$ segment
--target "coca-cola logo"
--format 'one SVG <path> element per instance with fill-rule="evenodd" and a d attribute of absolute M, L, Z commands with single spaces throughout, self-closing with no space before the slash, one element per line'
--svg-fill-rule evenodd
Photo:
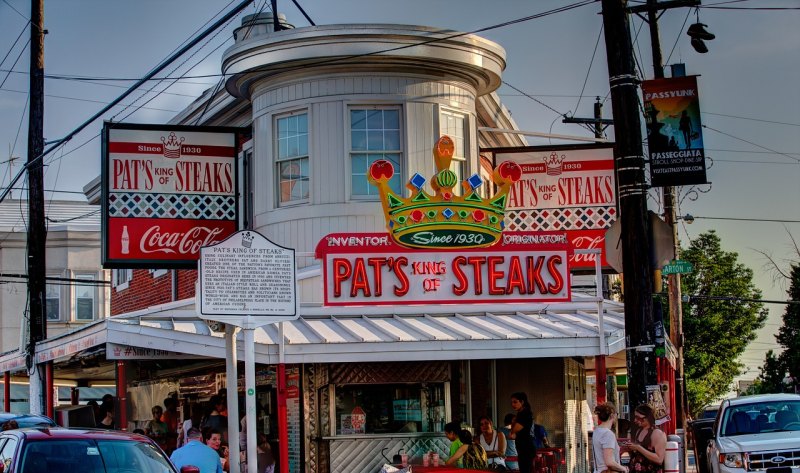
<path fill-rule="evenodd" d="M 587 236 L 579 236 L 572 239 L 571 243 L 575 249 L 590 249 L 603 248 L 604 236 L 598 236 L 593 237 Z M 574 263 L 595 263 L 597 254 L 582 254 L 576 253 L 571 256 L 570 261 Z"/>
<path fill-rule="evenodd" d="M 141 238 L 139 247 L 141 252 L 146 254 L 155 253 L 180 254 L 198 254 L 202 246 L 208 246 L 221 242 L 214 239 L 225 230 L 222 228 L 211 228 L 200 226 L 195 227 L 185 232 L 162 232 L 160 226 L 153 226 L 143 233 Z"/>

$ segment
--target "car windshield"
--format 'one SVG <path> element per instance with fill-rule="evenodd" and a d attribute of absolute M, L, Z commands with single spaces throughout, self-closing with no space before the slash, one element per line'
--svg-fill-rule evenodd
<path fill-rule="evenodd" d="M 800 431 L 800 401 L 787 401 L 769 401 L 731 406 L 725 410 L 720 432 L 722 436 L 729 436 L 742 435 L 765 432 L 790 431 Z"/>
<path fill-rule="evenodd" d="M 175 473 L 174 469 L 161 451 L 149 443 L 133 441 L 82 439 L 50 439 L 28 442 L 21 457 L 21 466 L 20 473 L 37 473 L 50 471 L 92 473 Z"/>

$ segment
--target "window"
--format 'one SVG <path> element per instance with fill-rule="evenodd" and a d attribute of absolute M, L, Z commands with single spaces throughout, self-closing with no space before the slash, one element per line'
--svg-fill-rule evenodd
<path fill-rule="evenodd" d="M 127 288 L 133 276 L 133 269 L 114 269 L 112 273 L 112 283 L 117 292 L 121 291 Z"/>
<path fill-rule="evenodd" d="M 335 387 L 335 431 L 337 435 L 431 432 L 442 432 L 447 421 L 445 395 L 448 383 L 405 384 L 340 385 Z"/>
<path fill-rule="evenodd" d="M 96 316 L 96 284 L 86 284 L 76 283 L 74 287 L 75 293 L 75 299 L 74 303 L 75 313 L 75 320 L 83 321 L 94 320 Z M 74 279 L 89 281 L 96 281 L 95 275 L 76 275 Z"/>
<path fill-rule="evenodd" d="M 168 273 L 168 269 L 148 269 L 149 273 L 153 279 L 159 278 L 160 277 Z"/>
<path fill-rule="evenodd" d="M 294 115 L 277 118 L 277 168 L 279 199 L 279 204 L 284 204 L 307 200 L 309 195 L 308 125 L 306 112 Z"/>
<path fill-rule="evenodd" d="M 389 183 L 392 190 L 397 194 L 401 194 L 401 159 L 402 155 L 400 131 L 400 110 L 396 108 L 373 108 L 369 109 L 350 109 L 351 148 L 351 196 L 356 197 L 374 197 L 379 195 L 378 189 L 370 184 L 367 179 L 367 175 L 370 165 L 381 158 L 387 160 L 393 164 L 395 172 Z"/>
<path fill-rule="evenodd" d="M 57 284 L 46 284 L 46 317 L 48 321 L 59 321 L 61 318 L 60 308 L 61 289 L 61 285 Z"/>
<path fill-rule="evenodd" d="M 463 190 L 461 184 L 465 178 L 466 170 L 467 148 L 467 119 L 465 115 L 446 110 L 442 110 L 440 114 L 440 135 L 447 135 L 453 140 L 455 149 L 452 161 L 449 169 L 454 172 L 458 178 L 458 184 L 454 189 L 455 194 L 460 195 Z"/>

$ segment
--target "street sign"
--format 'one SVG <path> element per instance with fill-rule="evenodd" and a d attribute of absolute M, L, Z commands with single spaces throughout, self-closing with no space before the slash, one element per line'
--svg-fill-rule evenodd
<path fill-rule="evenodd" d="M 201 248 L 199 267 L 199 316 L 204 319 L 229 323 L 240 327 L 244 324 L 259 325 L 297 319 L 296 274 L 294 250 L 277 245 L 255 231 L 240 231 L 218 244 Z"/>
<path fill-rule="evenodd" d="M 693 267 L 691 263 L 687 261 L 683 260 L 673 260 L 673 261 L 665 265 L 662 270 L 662 274 L 666 275 L 673 274 L 687 274 L 693 272 Z"/>

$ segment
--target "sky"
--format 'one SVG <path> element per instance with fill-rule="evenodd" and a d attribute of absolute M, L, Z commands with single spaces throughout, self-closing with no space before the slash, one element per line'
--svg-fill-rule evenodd
<path fill-rule="evenodd" d="M 678 8 L 664 12 L 659 21 L 664 64 L 685 63 L 687 73 L 698 77 L 709 185 L 680 188 L 678 215 L 692 214 L 696 220 L 690 225 L 680 221 L 679 236 L 684 245 L 701 233 L 715 228 L 725 250 L 737 252 L 741 262 L 755 271 L 755 283 L 767 300 L 785 300 L 787 284 L 774 279 L 764 252 L 786 270 L 790 260 L 798 261 L 790 235 L 800 242 L 800 75 L 800 0 L 704 0 L 701 9 Z M 56 77 L 45 79 L 45 140 L 62 138 L 123 92 L 136 80 L 239 1 L 217 0 L 45 0 L 45 73 Z M 563 116 L 592 118 L 595 96 L 604 101 L 604 118 L 612 118 L 599 2 L 562 12 L 483 31 L 479 35 L 503 45 L 508 56 L 503 85 L 497 91 L 521 130 L 567 135 L 592 136 L 591 132 L 579 125 L 562 123 Z M 296 0 L 316 24 L 387 23 L 422 25 L 471 32 L 573 4 L 573 0 L 401 0 Z M 0 70 L 0 171 L 4 188 L 26 158 L 28 53 L 30 2 L 25 0 L 0 0 Z M 241 24 L 241 16 L 158 75 L 183 78 L 154 84 L 154 92 L 137 91 L 110 112 L 103 119 L 139 123 L 164 123 L 219 79 L 221 54 L 232 44 L 232 29 Z M 100 174 L 100 132 L 103 120 L 96 121 L 45 160 L 46 199 L 82 199 L 82 187 Z M 777 347 L 774 338 L 786 305 L 768 304 L 771 316 L 741 360 L 749 367 L 742 380 L 755 377 L 768 349 Z M 653 78 L 648 28 L 639 17 L 631 19 L 640 77 Z M 690 45 L 685 28 L 700 20 L 717 38 L 707 42 L 708 54 L 698 54 Z M 310 25 L 291 1 L 278 0 L 278 8 L 296 28 Z M 660 191 L 650 191 L 649 208 L 661 213 Z M 528 137 L 529 145 L 566 142 Z M 264 2 L 247 7 L 244 13 L 255 13 Z M 613 139 L 613 127 L 606 132 Z"/>

